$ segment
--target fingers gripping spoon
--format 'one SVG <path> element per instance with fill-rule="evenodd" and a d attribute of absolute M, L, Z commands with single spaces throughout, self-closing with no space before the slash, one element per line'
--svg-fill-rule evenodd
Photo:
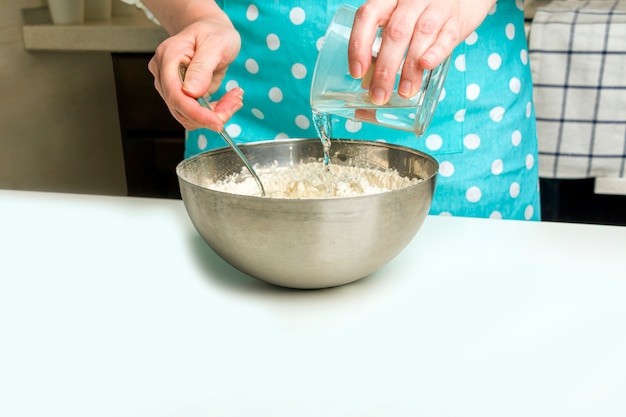
<path fill-rule="evenodd" d="M 241 160 L 257 184 L 261 192 L 261 196 L 266 196 L 265 190 L 260 179 L 252 166 L 250 162 L 247 158 L 234 142 L 230 135 L 223 128 L 219 133 Z M 213 109 L 209 101 L 204 96 L 200 96 L 197 100 L 202 106 L 209 109 L 213 111 Z M 179 65 L 179 74 L 181 82 L 184 82 L 187 67 L 183 65 Z"/>

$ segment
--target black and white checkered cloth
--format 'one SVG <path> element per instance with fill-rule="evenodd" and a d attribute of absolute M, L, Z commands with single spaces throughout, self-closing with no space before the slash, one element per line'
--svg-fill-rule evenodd
<path fill-rule="evenodd" d="M 529 43 L 529 55 L 535 88 L 534 94 L 539 144 L 539 160 L 540 176 L 544 178 L 575 178 L 626 177 L 626 1 L 606 0 L 557 0 L 546 6 L 538 8 L 531 25 Z"/>

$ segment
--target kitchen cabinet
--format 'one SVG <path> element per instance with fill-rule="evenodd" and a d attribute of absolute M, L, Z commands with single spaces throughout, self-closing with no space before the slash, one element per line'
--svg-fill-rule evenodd
<path fill-rule="evenodd" d="M 113 53 L 112 58 L 115 77 L 115 81 L 128 192 L 132 196 L 180 198 L 175 168 L 184 157 L 184 129 L 174 118 L 154 87 L 153 78 L 147 67 L 152 54 L 142 53 Z"/>
<path fill-rule="evenodd" d="M 626 226 L 626 195 L 614 195 L 596 194 L 594 190 L 595 178 L 579 179 L 560 179 L 540 178 L 542 214 L 543 220 L 549 221 L 617 225 Z"/>

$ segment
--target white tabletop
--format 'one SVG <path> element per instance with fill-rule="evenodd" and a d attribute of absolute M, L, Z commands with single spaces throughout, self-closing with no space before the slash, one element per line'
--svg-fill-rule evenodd
<path fill-rule="evenodd" d="M 218 258 L 200 239 L 187 217 L 181 201 L 0 191 L 0 417 L 266 416 L 277 417 L 344 416 L 608 417 L 626 414 L 626 227 L 429 217 L 407 249 L 377 273 L 355 283 L 333 289 L 305 291 L 280 289 L 245 276 Z"/>

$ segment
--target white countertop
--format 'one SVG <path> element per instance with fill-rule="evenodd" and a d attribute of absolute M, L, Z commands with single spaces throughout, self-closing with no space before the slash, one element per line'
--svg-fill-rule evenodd
<path fill-rule="evenodd" d="M 407 249 L 376 274 L 346 286 L 325 290 L 304 291 L 279 289 L 247 277 L 222 261 L 204 244 L 189 221 L 181 201 L 9 191 L 0 191 L 0 413 L 8 417 L 270 416 L 274 417 L 343 416 L 618 417 L 626 414 L 626 227 L 429 217 Z"/>

